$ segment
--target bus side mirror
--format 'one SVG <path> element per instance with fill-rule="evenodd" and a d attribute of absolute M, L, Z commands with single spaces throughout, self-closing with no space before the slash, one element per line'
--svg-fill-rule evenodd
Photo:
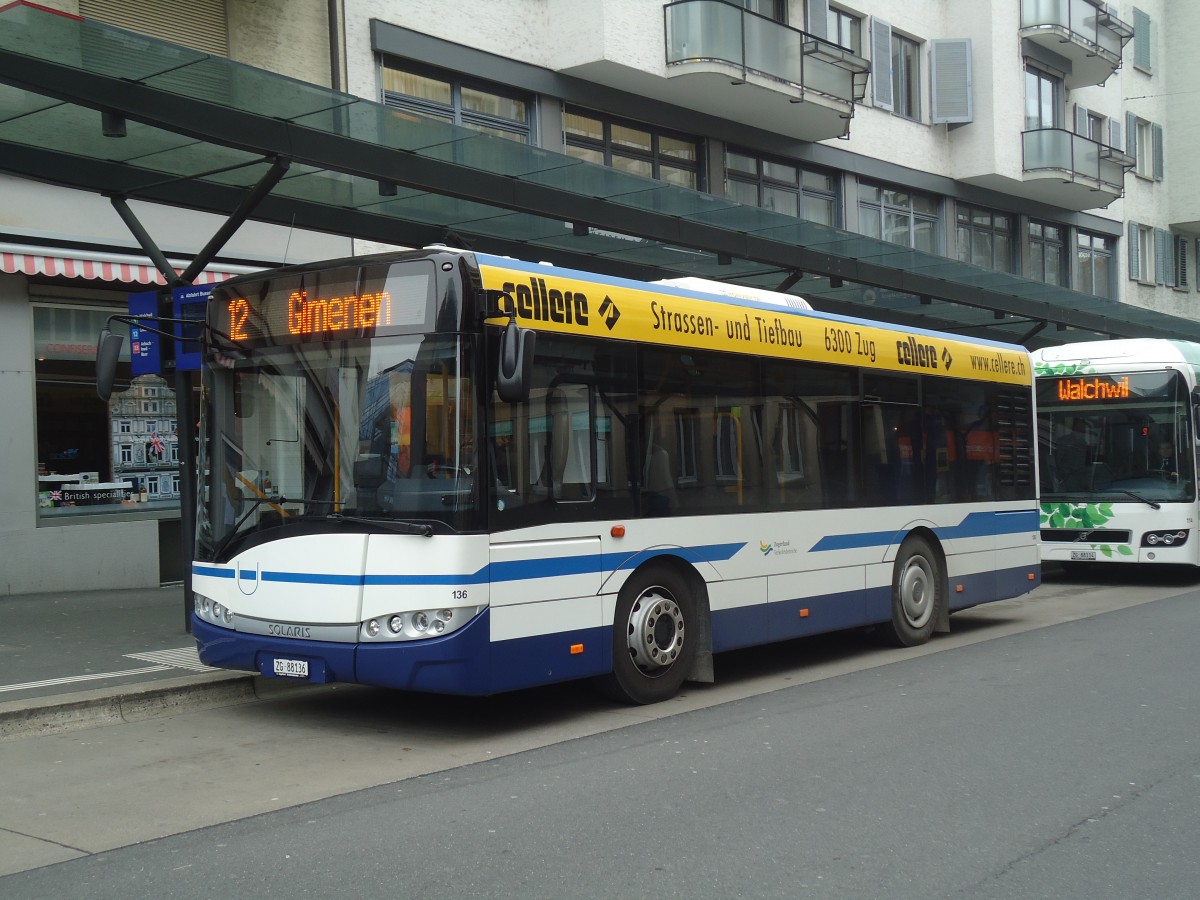
<path fill-rule="evenodd" d="M 536 331 L 518 328 L 514 317 L 505 328 L 501 338 L 497 367 L 496 388 L 501 401 L 507 403 L 517 403 L 526 400 L 529 394 L 536 343 Z"/>
<path fill-rule="evenodd" d="M 97 342 L 96 365 L 96 388 L 98 396 L 103 400 L 107 401 L 110 397 L 115 379 L 116 369 L 124 339 L 121 335 L 112 333 L 106 325 L 101 331 Z"/>

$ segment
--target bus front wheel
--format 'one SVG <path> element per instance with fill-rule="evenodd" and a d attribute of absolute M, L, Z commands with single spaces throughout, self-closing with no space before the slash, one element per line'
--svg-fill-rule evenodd
<path fill-rule="evenodd" d="M 619 593 L 614 618 L 612 671 L 601 683 L 609 697 L 628 703 L 647 704 L 665 700 L 676 694 L 691 669 L 695 655 L 697 638 L 695 603 L 684 579 L 669 566 L 660 564 L 649 566 L 631 576 Z"/>
<path fill-rule="evenodd" d="M 932 635 L 939 611 L 946 600 L 944 593 L 945 579 L 941 559 L 927 539 L 913 535 L 903 542 L 895 562 L 892 586 L 891 619 L 879 627 L 879 631 L 886 642 L 895 646 L 915 646 L 927 642 Z"/>

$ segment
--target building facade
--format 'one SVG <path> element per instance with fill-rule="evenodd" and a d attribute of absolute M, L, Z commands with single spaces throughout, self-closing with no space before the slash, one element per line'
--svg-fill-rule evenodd
<path fill-rule="evenodd" d="M 854 4 L 819 0 L 603 0 L 195 0 L 188 4 L 125 0 L 62 0 L 50 6 L 440 120 L 976 266 L 1196 320 L 1200 177 L 1186 162 L 1200 118 L 1190 100 L 1197 61 L 1179 43 L 1200 24 L 1200 5 L 1181 0 L 1110 4 L 1094 0 L 859 0 Z M 178 569 L 178 451 L 171 384 L 125 379 L 126 393 L 104 405 L 91 392 L 90 365 L 100 324 L 155 277 L 122 220 L 105 199 L 0 175 L 0 344 L 7 352 L 0 376 L 0 406 L 17 427 L 3 436 L 8 464 L 0 474 L 0 594 L 157 584 Z M 349 238 L 247 223 L 221 252 L 208 280 L 259 267 L 380 249 Z M 220 225 L 219 217 L 143 204 L 134 207 L 159 245 L 184 264 Z M 871 285 L 846 284 L 843 295 L 868 309 L 878 296 Z M 57 562 L 32 568 L 30 558 Z"/>

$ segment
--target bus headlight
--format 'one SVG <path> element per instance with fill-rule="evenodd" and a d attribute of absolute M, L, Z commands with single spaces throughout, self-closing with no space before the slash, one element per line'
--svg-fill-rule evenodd
<path fill-rule="evenodd" d="M 199 593 L 194 593 L 194 610 L 197 617 L 207 623 L 223 627 L 232 627 L 234 614 L 231 608 Z"/>
<path fill-rule="evenodd" d="M 1142 546 L 1180 546 L 1185 543 L 1189 535 L 1189 531 L 1185 529 L 1175 529 L 1163 531 L 1153 531 L 1144 533 L 1142 539 Z"/>
<path fill-rule="evenodd" d="M 409 641 L 443 636 L 452 633 L 468 623 L 486 607 L 477 606 L 396 612 L 364 620 L 360 627 L 360 640 L 372 642 L 386 642 Z M 381 627 L 380 622 L 386 622 L 386 628 Z"/>

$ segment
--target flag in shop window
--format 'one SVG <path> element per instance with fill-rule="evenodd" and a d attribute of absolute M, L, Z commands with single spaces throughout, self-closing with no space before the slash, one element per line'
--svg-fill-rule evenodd
<path fill-rule="evenodd" d="M 160 458 L 164 455 L 165 449 L 164 445 L 156 432 L 152 434 L 151 439 L 147 446 L 148 452 Z"/>

